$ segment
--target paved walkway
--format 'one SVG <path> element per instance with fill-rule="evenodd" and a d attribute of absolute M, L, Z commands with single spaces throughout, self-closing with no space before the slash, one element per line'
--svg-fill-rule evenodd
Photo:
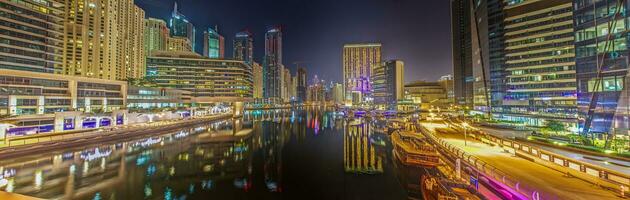
<path fill-rule="evenodd" d="M 502 148 L 495 146 L 494 147 L 475 141 L 468 139 L 466 147 L 464 144 L 464 138 L 463 134 L 435 134 L 439 137 L 442 138 L 447 142 L 482 160 L 492 166 L 504 172 L 513 178 L 520 181 L 524 187 L 534 188 L 541 193 L 541 199 L 571 199 L 576 200 L 611 199 L 622 199 L 612 192 L 575 178 L 570 178 L 559 172 L 536 163 L 514 156 L 509 153 L 505 153 Z M 435 128 L 445 126 L 440 124 L 423 123 L 431 132 Z"/>

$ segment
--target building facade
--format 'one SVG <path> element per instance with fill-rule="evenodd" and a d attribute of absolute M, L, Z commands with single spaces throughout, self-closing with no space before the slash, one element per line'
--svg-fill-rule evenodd
<path fill-rule="evenodd" d="M 282 88 L 283 76 L 284 68 L 282 64 L 282 32 L 279 26 L 275 26 L 268 29 L 265 35 L 265 54 L 263 63 L 264 97 L 267 98 L 282 98 Z"/>
<path fill-rule="evenodd" d="M 247 63 L 251 65 L 254 61 L 253 60 L 253 37 L 252 33 L 246 30 L 244 31 L 238 32 L 235 36 L 235 38 L 233 44 L 233 58 L 237 60 L 245 61 Z"/>
<path fill-rule="evenodd" d="M 193 99 L 192 94 L 190 91 L 167 88 L 145 87 L 132 86 L 128 86 L 127 93 L 127 109 L 132 110 L 143 110 L 152 109 L 167 108 L 190 107 Z"/>
<path fill-rule="evenodd" d="M 252 65 L 253 81 L 253 97 L 256 98 L 263 98 L 263 67 L 258 63 L 254 62 Z"/>
<path fill-rule="evenodd" d="M 405 85 L 405 99 L 411 100 L 415 104 L 420 105 L 420 110 L 428 110 L 432 108 L 440 108 L 445 109 L 449 107 L 453 102 L 448 99 L 446 89 L 440 83 L 436 82 L 417 81 Z"/>
<path fill-rule="evenodd" d="M 0 115 L 10 116 L 27 115 L 53 114 L 57 112 L 78 111 L 99 113 L 117 110 L 125 107 L 127 94 L 127 83 L 123 81 L 119 81 L 53 74 L 23 71 L 0 69 Z"/>
<path fill-rule="evenodd" d="M 167 40 L 167 50 L 170 51 L 184 51 L 193 52 L 193 50 L 189 39 L 184 37 L 169 37 Z"/>
<path fill-rule="evenodd" d="M 152 51 L 163 51 L 167 50 L 167 43 L 170 36 L 169 30 L 165 21 L 158 19 L 153 18 L 145 19 L 145 31 L 144 42 L 145 55 L 149 56 Z"/>
<path fill-rule="evenodd" d="M 472 48 L 472 39 L 473 35 L 471 23 L 472 9 L 471 0 L 450 0 L 451 12 L 451 28 L 452 48 L 454 80 L 454 93 L 458 103 L 460 105 L 472 107 L 473 103 L 473 84 Z"/>
<path fill-rule="evenodd" d="M 63 68 L 62 67 L 64 32 L 63 22 L 64 18 L 64 1 L 56 0 L 49 1 L 29 2 L 27 3 L 19 1 L 1 1 L 0 6 L 2 14 L 0 16 L 0 42 L 3 48 L 0 48 L 0 69 L 9 69 L 38 72 L 53 73 Z"/>
<path fill-rule="evenodd" d="M 241 102 L 253 98 L 253 77 L 251 67 L 242 61 L 213 59 L 207 58 L 194 53 L 185 51 L 177 52 L 167 51 L 169 52 L 155 52 L 152 56 L 148 58 L 147 76 L 155 80 L 158 87 L 171 88 L 182 90 L 190 91 L 196 102 L 204 103 Z"/>
<path fill-rule="evenodd" d="M 195 51 L 195 33 L 196 31 L 194 25 L 190 22 L 188 20 L 184 15 L 179 12 L 178 7 L 175 1 L 171 18 L 169 21 L 169 25 L 170 35 L 173 37 L 183 37 L 188 39 L 191 51 Z"/>
<path fill-rule="evenodd" d="M 382 64 L 375 67 L 372 74 L 371 79 L 373 91 L 374 104 L 378 105 L 382 108 L 386 109 L 390 109 L 395 108 L 398 101 L 404 99 L 404 65 L 403 61 L 399 60 L 389 60 L 382 63 Z"/>
<path fill-rule="evenodd" d="M 574 0 L 573 4 L 574 12 L 575 46 L 577 90 L 577 101 L 580 126 L 579 130 L 582 134 L 595 133 L 606 133 L 610 135 L 628 135 L 628 129 L 630 125 L 630 117 L 629 96 L 630 89 L 628 73 L 630 52 L 627 47 L 630 37 L 627 33 L 629 21 L 625 14 L 629 8 L 628 0 L 618 1 L 609 0 L 597 1 Z M 594 15 L 595 10 L 598 14 Z"/>
<path fill-rule="evenodd" d="M 505 17 L 504 21 L 505 57 L 505 66 L 507 86 L 503 102 L 503 119 L 533 126 L 543 126 L 547 120 L 560 120 L 575 125 L 577 112 L 576 101 L 575 59 L 572 2 L 568 0 L 555 0 L 553 1 L 526 1 L 520 2 L 516 1 L 510 2 L 504 7 Z"/>
<path fill-rule="evenodd" d="M 342 60 L 344 87 L 347 101 L 357 104 L 369 99 L 371 94 L 372 88 L 370 81 L 371 74 L 374 68 L 381 63 L 381 43 L 368 43 L 366 44 L 346 44 L 343 48 L 343 60 Z"/>
<path fill-rule="evenodd" d="M 80 0 L 70 0 L 65 3 L 65 26 L 63 57 L 63 69 L 58 72 L 65 75 L 80 76 L 113 80 L 125 80 L 129 78 L 144 78 L 145 69 L 144 32 L 145 28 L 144 17 L 144 11 L 134 4 L 134 0 L 88 2 Z"/>
<path fill-rule="evenodd" d="M 307 96 L 306 92 L 307 88 L 307 72 L 305 68 L 301 67 L 297 69 L 297 94 L 297 100 L 300 102 L 306 101 L 306 96 Z"/>
<path fill-rule="evenodd" d="M 224 59 L 225 45 L 224 37 L 218 33 L 218 29 L 216 26 L 214 29 L 210 28 L 209 27 L 207 31 L 204 31 L 204 39 L 203 56 L 206 56 L 210 58 L 220 59 Z"/>

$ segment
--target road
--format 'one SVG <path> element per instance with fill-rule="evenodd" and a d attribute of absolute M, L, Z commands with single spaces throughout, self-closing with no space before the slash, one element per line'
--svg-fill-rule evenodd
<path fill-rule="evenodd" d="M 528 145 L 534 146 L 550 152 L 568 157 L 583 162 L 591 164 L 596 166 L 614 171 L 625 174 L 630 174 L 630 162 L 613 158 L 601 156 L 588 155 L 578 152 L 570 151 L 551 147 L 534 143 L 527 142 Z M 527 138 L 529 131 L 519 131 L 503 129 L 498 129 L 483 127 L 476 127 L 484 132 L 498 137 L 509 138 L 515 137 Z"/>
<path fill-rule="evenodd" d="M 482 160 L 488 164 L 504 172 L 516 180 L 519 180 L 523 187 L 535 188 L 541 195 L 541 199 L 581 199 L 585 200 L 600 199 L 622 199 L 612 192 L 578 179 L 565 176 L 564 174 L 536 163 L 514 156 L 509 153 L 505 153 L 502 148 L 495 147 L 479 142 L 468 139 L 466 147 L 464 144 L 464 138 L 463 134 L 435 134 L 439 137 L 449 143 Z M 443 127 L 443 124 L 427 123 L 422 124 L 434 133 L 434 128 Z"/>

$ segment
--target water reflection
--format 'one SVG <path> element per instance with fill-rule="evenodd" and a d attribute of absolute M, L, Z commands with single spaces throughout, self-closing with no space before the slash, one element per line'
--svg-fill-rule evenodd
<path fill-rule="evenodd" d="M 242 120 L 227 120 L 184 128 L 167 134 L 115 143 L 82 147 L 71 150 L 0 161 L 0 189 L 48 199 L 205 199 L 209 198 L 230 199 L 256 199 L 299 198 L 306 194 L 324 199 L 334 199 L 357 197 L 398 199 L 403 197 L 405 191 L 396 183 L 388 153 L 392 148 L 377 145 L 374 141 L 379 138 L 367 122 L 349 122 L 327 110 L 307 108 L 303 110 L 246 111 Z M 366 190 L 381 191 L 376 194 L 367 194 Z M 373 175 L 358 177 L 367 173 Z"/>
<path fill-rule="evenodd" d="M 344 163 L 346 172 L 365 173 L 371 174 L 376 173 L 383 173 L 383 168 L 382 164 L 383 160 L 382 154 L 377 154 L 375 146 L 372 142 L 371 138 L 374 134 L 372 124 L 364 122 L 361 120 L 353 119 L 348 121 L 345 131 L 344 138 Z"/>

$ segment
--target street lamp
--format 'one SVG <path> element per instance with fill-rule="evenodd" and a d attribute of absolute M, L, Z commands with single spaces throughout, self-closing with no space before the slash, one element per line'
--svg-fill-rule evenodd
<path fill-rule="evenodd" d="M 467 127 L 470 125 L 466 122 L 463 122 L 462 125 L 464 128 L 464 132 L 465 138 L 464 143 L 465 141 L 465 146 L 467 146 Z"/>

